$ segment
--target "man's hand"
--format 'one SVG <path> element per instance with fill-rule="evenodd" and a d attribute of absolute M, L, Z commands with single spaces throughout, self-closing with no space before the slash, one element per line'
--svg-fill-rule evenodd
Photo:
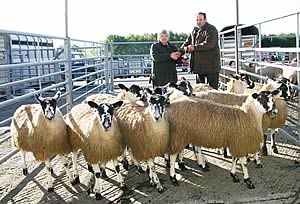
<path fill-rule="evenodd" d="M 188 73 L 193 73 L 193 69 L 189 68 L 188 69 Z"/>
<path fill-rule="evenodd" d="M 194 46 L 192 45 L 188 45 L 187 48 L 188 52 L 190 52 L 194 51 Z"/>

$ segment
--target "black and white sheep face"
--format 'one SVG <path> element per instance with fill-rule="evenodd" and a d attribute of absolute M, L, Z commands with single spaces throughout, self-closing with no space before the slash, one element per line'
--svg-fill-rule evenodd
<path fill-rule="evenodd" d="M 280 89 L 281 93 L 280 97 L 282 97 L 287 100 L 288 99 L 291 97 L 291 87 L 290 80 L 285 78 L 281 79 L 281 80 L 277 82 L 279 86 L 278 89 L 279 91 Z"/>
<path fill-rule="evenodd" d="M 181 79 L 181 81 L 179 81 L 177 88 L 179 90 L 183 92 L 185 94 L 183 95 L 190 96 L 193 94 L 193 89 L 190 82 L 189 81 L 185 79 Z"/>
<path fill-rule="evenodd" d="M 88 105 L 93 108 L 97 109 L 97 110 L 99 117 L 100 120 L 99 120 L 102 127 L 105 131 L 108 131 L 112 126 L 112 122 L 114 109 L 122 105 L 123 103 L 123 101 L 119 101 L 115 103 L 111 104 L 106 103 L 100 104 L 99 105 L 92 101 L 88 101 Z"/>
<path fill-rule="evenodd" d="M 270 113 L 272 117 L 276 115 L 278 111 L 276 108 L 275 101 L 274 103 L 273 96 L 278 94 L 279 93 L 278 90 L 276 90 L 272 92 L 267 91 L 263 91 L 259 93 L 256 93 L 252 94 L 253 100 L 254 98 L 254 103 L 258 111 L 260 111 L 264 113 Z"/>
<path fill-rule="evenodd" d="M 42 107 L 42 108 L 45 118 L 51 121 L 55 116 L 57 105 L 57 101 L 60 99 L 61 93 L 59 92 L 58 91 L 54 97 L 48 97 L 44 98 L 38 94 L 35 94 L 35 99 L 39 102 Z"/>
<path fill-rule="evenodd" d="M 144 95 L 144 90 L 143 88 L 139 86 L 134 84 L 129 87 L 129 88 L 127 87 L 123 84 L 118 84 L 119 88 L 125 91 L 125 98 L 131 101 L 132 102 L 138 101 L 140 100 L 145 102 L 146 100 L 145 93 Z"/>
<path fill-rule="evenodd" d="M 158 122 L 159 121 L 163 118 L 165 111 L 166 107 L 169 103 L 169 101 L 168 96 L 158 95 L 160 94 L 154 94 L 156 95 L 151 95 L 148 101 L 150 109 L 150 113 L 154 121 Z"/>

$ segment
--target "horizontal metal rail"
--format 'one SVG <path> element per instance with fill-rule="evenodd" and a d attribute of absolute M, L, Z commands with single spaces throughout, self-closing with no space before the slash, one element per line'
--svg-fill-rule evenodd
<path fill-rule="evenodd" d="M 0 66 L 0 71 L 8 69 L 14 69 L 26 67 L 36 66 L 47 65 L 61 63 L 67 62 L 67 60 L 63 60 L 63 59 L 61 60 L 53 60 L 37 62 L 26 63 L 18 64 L 1 65 Z"/>

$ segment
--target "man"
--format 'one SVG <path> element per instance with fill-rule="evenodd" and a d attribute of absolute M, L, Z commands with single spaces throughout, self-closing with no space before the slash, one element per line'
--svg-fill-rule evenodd
<path fill-rule="evenodd" d="M 158 42 L 152 44 L 150 51 L 150 54 L 153 61 L 152 76 L 153 83 L 153 87 L 163 86 L 170 82 L 176 83 L 177 81 L 177 76 L 176 65 L 177 61 L 180 56 L 180 52 L 178 52 L 176 47 L 169 42 L 169 36 L 167 31 L 166 30 L 162 30 L 158 35 Z"/>
<path fill-rule="evenodd" d="M 190 71 L 196 74 L 196 83 L 205 83 L 205 79 L 207 80 L 206 84 L 207 83 L 215 89 L 218 89 L 219 72 L 221 68 L 220 61 L 220 52 L 218 42 L 218 32 L 216 28 L 212 25 L 207 22 L 206 18 L 206 14 L 200 11 L 197 15 L 197 25 L 187 39 L 181 47 L 191 53 Z"/>

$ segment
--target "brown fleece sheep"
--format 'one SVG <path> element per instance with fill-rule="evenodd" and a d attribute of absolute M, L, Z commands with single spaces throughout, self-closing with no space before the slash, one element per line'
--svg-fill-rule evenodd
<path fill-rule="evenodd" d="M 193 92 L 199 92 L 204 91 L 213 90 L 213 89 L 209 84 L 199 83 L 197 85 L 196 83 L 193 87 Z"/>
<path fill-rule="evenodd" d="M 108 161 L 117 159 L 117 157 L 121 155 L 124 150 L 123 138 L 122 137 L 116 120 L 113 116 L 112 127 L 109 131 L 104 131 L 98 121 L 98 115 L 96 111 L 86 104 L 80 104 L 73 107 L 66 117 L 66 122 L 69 126 L 71 131 L 70 136 L 70 142 L 73 149 L 82 149 L 85 158 L 88 163 L 93 164 L 100 162 L 107 163 Z"/>
<path fill-rule="evenodd" d="M 170 143 L 169 150 L 171 154 L 176 153 L 184 148 L 186 144 L 193 144 L 209 148 L 216 148 L 229 147 L 233 156 L 236 157 L 241 157 L 245 156 L 249 153 L 254 153 L 258 151 L 262 140 L 262 114 L 256 113 L 250 97 L 241 108 L 228 106 L 211 102 L 207 100 L 179 100 L 171 104 L 169 110 L 169 117 L 173 119 L 169 121 L 170 127 Z M 197 125 L 195 125 L 195 118 L 197 118 Z"/>
<path fill-rule="evenodd" d="M 26 151 L 32 152 L 34 156 L 37 160 L 44 161 L 54 155 L 59 154 L 68 154 L 71 150 L 68 138 L 67 127 L 62 115 L 58 108 L 56 111 L 56 117 L 50 122 L 46 120 L 43 113 L 42 108 L 39 104 L 34 104 L 30 105 L 23 105 L 15 111 L 12 121 L 11 128 L 12 139 L 13 145 L 19 149 Z"/>

